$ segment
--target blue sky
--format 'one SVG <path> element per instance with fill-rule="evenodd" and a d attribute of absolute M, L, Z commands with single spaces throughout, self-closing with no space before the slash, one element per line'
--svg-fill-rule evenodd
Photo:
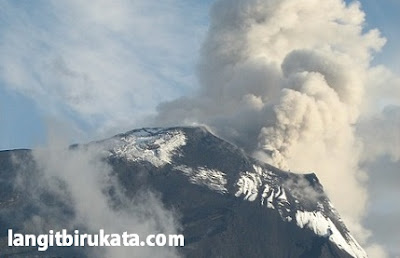
<path fill-rule="evenodd" d="M 1 111 L 0 122 L 1 125 L 0 130 L 0 136 L 1 148 L 4 149 L 18 148 L 31 147 L 39 144 L 43 142 L 45 137 L 45 129 L 43 125 L 42 116 L 35 103 L 30 99 L 19 94 L 7 91 L 4 87 L 0 87 L 0 107 Z"/>
<path fill-rule="evenodd" d="M 196 86 L 194 68 L 199 48 L 204 36 L 208 21 L 207 16 L 210 2 L 205 1 L 200 4 L 194 1 L 170 0 L 161 5 L 151 1 L 129 5 L 122 1 L 108 9 L 116 9 L 109 15 L 100 0 L 94 7 L 77 1 L 55 2 L 38 1 L 34 4 L 30 1 L 5 1 L 0 4 L 1 17 L 0 22 L 0 49 L 3 59 L 0 70 L 0 120 L 1 126 L 0 149 L 21 148 L 31 148 L 45 141 L 47 121 L 57 119 L 81 132 L 72 141 L 86 141 L 95 135 L 108 135 L 142 124 L 138 121 L 153 112 L 159 102 L 172 99 L 191 92 Z M 99 125 L 105 128 L 106 132 L 98 132 Z M 126 125 L 121 128 L 118 124 Z"/>
<path fill-rule="evenodd" d="M 0 149 L 33 148 L 44 144 L 54 120 L 73 133 L 67 137 L 69 142 L 82 142 L 105 137 L 127 130 L 145 125 L 146 117 L 154 114 L 157 104 L 193 93 L 198 87 L 196 68 L 200 48 L 207 31 L 209 9 L 214 1 L 180 0 L 150 1 L 81 1 L 77 0 L 61 1 L 11 1 L 0 1 Z M 400 0 L 360 0 L 366 15 L 366 29 L 378 28 L 388 41 L 382 50 L 373 60 L 374 65 L 384 64 L 396 74 L 400 75 L 400 53 L 398 45 L 400 33 L 397 27 L 400 23 Z M 371 211 L 366 220 L 377 228 L 377 235 L 384 236 L 379 223 L 388 218 L 398 218 L 400 211 L 388 211 L 386 195 L 396 196 L 397 188 L 389 182 L 398 182 L 398 162 L 392 162 L 386 158 L 369 165 L 370 169 L 378 171 L 385 169 L 385 174 L 378 173 L 372 174 L 369 189 L 374 196 L 371 200 L 373 207 L 387 207 L 377 211 Z"/>
<path fill-rule="evenodd" d="M 138 64 L 132 64 L 142 66 L 145 73 L 152 77 L 158 77 L 159 89 L 168 89 L 161 95 L 154 89 L 146 93 L 150 100 L 137 106 L 121 107 L 136 110 L 138 121 L 134 122 L 131 126 L 140 126 L 139 118 L 151 113 L 159 102 L 190 93 L 196 88 L 195 65 L 198 49 L 204 36 L 208 22 L 208 10 L 211 5 L 212 1 L 205 1 L 200 4 L 194 1 L 169 1 L 178 5 L 172 14 L 178 16 L 177 21 L 186 21 L 185 27 L 195 29 L 185 31 L 173 22 L 163 28 L 163 24 L 158 24 L 160 30 L 165 30 L 170 38 L 179 33 L 184 33 L 180 37 L 172 38 L 166 43 L 167 47 L 159 52 L 166 52 L 176 44 L 190 53 L 174 52 L 180 55 L 187 55 L 185 59 L 178 60 L 171 55 L 166 55 L 160 59 L 156 56 L 161 54 L 153 51 L 159 46 L 145 47 L 146 42 L 160 39 L 147 38 L 141 31 L 139 36 L 144 37 L 142 44 L 123 44 L 128 39 L 122 37 L 118 39 L 123 33 L 115 32 L 116 41 L 124 47 L 128 53 L 142 61 Z M 95 121 L 85 122 L 87 118 L 69 106 L 49 104 L 43 106 L 43 101 L 53 102 L 45 97 L 35 98 L 30 98 L 28 94 L 21 94 L 21 90 L 15 90 L 3 76 L 0 80 L 0 149 L 23 148 L 31 148 L 45 142 L 46 128 L 46 120 L 52 117 L 57 117 L 61 120 L 67 120 L 82 130 L 84 136 L 75 140 L 88 140 L 99 124 Z M 1 8 L 0 31 L 12 27 L 19 29 L 39 28 L 38 32 L 46 34 L 49 30 L 48 37 L 62 37 L 63 27 L 63 21 L 53 14 L 59 10 L 43 1 L 33 3 L 29 1 L 6 1 Z M 400 18 L 397 14 L 400 9 L 400 3 L 394 0 L 390 1 L 362 0 L 362 5 L 367 14 L 367 28 L 379 28 L 388 41 L 382 52 L 377 55 L 374 64 L 384 63 L 394 71 L 399 71 L 399 53 L 397 43 L 400 36 L 395 26 L 400 23 Z M 44 51 L 54 51 L 57 56 L 58 46 L 46 45 L 46 41 L 38 43 L 35 47 L 39 49 L 37 55 Z M 165 66 L 175 66 L 171 77 L 166 74 L 159 74 L 160 62 Z M 0 36 L 0 41 L 9 48 L 13 48 L 12 43 Z M 35 66 L 37 62 L 30 62 L 28 55 L 24 69 L 30 69 L 28 65 Z M 152 26 L 152 19 L 142 20 L 142 26 Z M 89 113 L 92 119 L 102 119 L 101 114 Z M 106 133 L 116 133 L 119 128 L 114 128 Z M 45 107 L 56 107 L 61 110 L 49 110 Z M 33 36 L 28 36 L 26 40 L 38 40 Z M 28 53 L 34 60 L 36 54 Z M 88 44 L 83 39 L 79 44 Z M 141 8 L 154 8 L 149 5 Z M 182 14 L 191 11 L 189 16 Z M 58 83 L 53 80 L 45 83 Z M 39 76 L 32 72 L 32 77 Z M 165 12 L 160 8 L 159 13 Z M 138 97 L 142 93 L 137 92 Z"/>
<path fill-rule="evenodd" d="M 375 63 L 383 63 L 392 68 L 395 72 L 400 73 L 400 62 L 399 60 L 400 56 L 399 51 L 398 42 L 400 38 L 400 34 L 398 28 L 398 24 L 400 24 L 400 18 L 398 14 L 400 7 L 400 1 L 394 0 L 381 1 L 375 0 L 365 0 L 361 1 L 363 8 L 366 13 L 367 25 L 368 28 L 378 28 L 381 32 L 388 40 L 382 52 L 378 54 L 376 58 Z"/>

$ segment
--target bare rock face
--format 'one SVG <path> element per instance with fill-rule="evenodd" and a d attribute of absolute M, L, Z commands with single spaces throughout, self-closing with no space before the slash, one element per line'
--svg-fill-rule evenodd
<path fill-rule="evenodd" d="M 105 160 L 112 168 L 113 173 L 124 190 L 125 195 L 130 198 L 147 189 L 158 193 L 165 207 L 179 214 L 179 219 L 185 239 L 185 247 L 178 248 L 178 253 L 185 257 L 362 257 L 367 257 L 364 251 L 350 234 L 343 222 L 324 192 L 323 188 L 315 174 L 298 174 L 282 171 L 270 165 L 261 163 L 248 156 L 239 148 L 213 135 L 204 128 L 198 127 L 178 127 L 174 128 L 151 128 L 135 130 L 101 141 L 87 144 L 71 146 L 71 151 L 95 145 L 105 153 Z M 41 196 L 32 196 L 20 189 L 14 187 L 16 181 L 23 179 L 28 182 L 27 189 L 34 186 L 41 173 L 29 150 L 0 151 L 0 254 L 11 254 L 17 257 L 44 255 L 33 248 L 9 248 L 6 243 L 8 227 L 22 231 L 26 226 L 27 221 L 34 216 L 45 219 L 52 214 L 49 206 L 64 210 L 63 216 L 56 221 L 61 223 L 75 216 L 74 207 L 63 201 L 60 196 L 53 196 L 44 189 Z M 50 248 L 45 255 L 70 256 L 88 256 L 84 248 Z M 25 162 L 19 163 L 12 162 L 16 157 Z"/>

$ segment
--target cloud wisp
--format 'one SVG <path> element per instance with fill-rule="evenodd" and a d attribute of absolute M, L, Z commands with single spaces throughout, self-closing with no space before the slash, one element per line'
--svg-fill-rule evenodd
<path fill-rule="evenodd" d="M 374 55 L 386 42 L 377 30 L 365 30 L 365 13 L 357 2 L 347 4 L 341 0 L 297 0 L 217 0 L 211 11 L 211 23 L 200 53 L 197 80 L 188 67 L 193 64 L 204 33 L 205 22 L 201 20 L 201 7 L 194 1 L 171 0 L 163 1 L 108 1 L 85 2 L 75 0 L 66 2 L 52 1 L 31 5 L 27 2 L 15 3 L 4 1 L 0 3 L 0 12 L 4 18 L 0 22 L 0 79 L 6 88 L 32 98 L 46 113 L 72 121 L 76 129 L 88 125 L 91 138 L 148 124 L 148 115 L 152 114 L 156 105 L 162 102 L 152 123 L 156 125 L 206 124 L 218 135 L 231 141 L 261 160 L 291 171 L 316 173 L 336 206 L 360 242 L 368 243 L 369 232 L 360 223 L 368 204 L 367 173 L 378 169 L 369 167 L 377 159 L 389 156 L 396 165 L 399 159 L 399 137 L 400 78 L 383 66 L 371 66 Z M 83 153 L 84 160 L 62 149 L 57 155 L 90 170 L 97 154 Z M 47 155 L 37 152 L 36 157 L 41 160 L 44 169 L 57 174 L 55 163 L 43 157 Z M 371 257 L 384 257 L 380 247 L 372 245 Z M 195 95 L 173 99 L 194 89 L 198 79 L 200 87 Z M 105 176 L 110 169 L 99 165 Z M 104 182 L 97 182 L 95 193 Z"/>
<path fill-rule="evenodd" d="M 100 136 L 134 127 L 145 117 L 153 112 L 156 105 L 161 101 L 176 98 L 195 85 L 195 80 L 190 68 L 195 62 L 205 26 L 202 21 L 201 5 L 194 2 L 188 4 L 183 0 L 153 1 L 131 1 L 119 0 L 114 2 L 100 1 L 93 2 L 71 1 L 66 2 L 54 1 L 40 1 L 36 3 L 3 1 L 0 5 L 0 11 L 3 18 L 0 22 L 1 37 L 0 42 L 0 76 L 2 85 L 8 90 L 20 93 L 34 100 L 44 113 L 50 116 L 63 117 L 84 128 L 89 126 L 91 133 Z M 188 12 L 198 15 L 184 15 Z"/>

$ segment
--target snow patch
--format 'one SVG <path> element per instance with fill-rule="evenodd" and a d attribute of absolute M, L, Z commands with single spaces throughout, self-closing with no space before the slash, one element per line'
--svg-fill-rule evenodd
<path fill-rule="evenodd" d="M 264 201 L 266 197 L 267 198 L 270 192 L 270 188 L 268 184 L 265 184 L 264 187 L 263 194 L 262 192 L 261 199 L 261 205 L 264 205 Z"/>
<path fill-rule="evenodd" d="M 160 133 L 155 130 L 150 131 L 148 130 L 140 130 L 118 139 L 112 151 L 115 155 L 126 158 L 127 160 L 134 161 L 147 161 L 157 167 L 160 167 L 171 163 L 173 156 L 177 154 L 179 148 L 186 144 L 186 137 L 182 131 L 177 130 Z"/>
<path fill-rule="evenodd" d="M 215 169 L 209 169 L 202 167 L 198 167 L 197 169 L 193 169 L 189 167 L 185 166 L 178 166 L 173 168 L 182 172 L 189 177 L 191 183 L 199 185 L 203 185 L 207 187 L 212 190 L 222 193 L 227 193 L 228 191 L 226 187 L 227 181 L 225 177 L 226 175 L 225 173 Z"/>
<path fill-rule="evenodd" d="M 260 174 L 246 171 L 246 172 L 242 173 L 240 178 L 238 179 L 237 184 L 238 189 L 234 196 L 238 197 L 244 194 L 244 199 L 250 201 L 255 201 L 258 195 L 258 190 L 262 183 L 261 179 Z"/>
<path fill-rule="evenodd" d="M 330 241 L 337 245 L 341 249 L 345 251 L 352 256 L 358 258 L 366 258 L 367 254 L 364 251 L 350 234 L 346 234 L 346 238 L 342 235 L 330 218 L 326 217 L 319 211 L 311 211 L 313 212 L 306 211 L 302 211 L 298 210 L 296 213 L 296 220 L 297 224 L 301 229 L 306 227 L 312 230 L 316 234 L 323 237 L 328 237 Z"/>
<path fill-rule="evenodd" d="M 267 201 L 267 208 L 275 209 L 274 204 L 273 206 L 274 195 L 274 191 L 272 188 L 271 194 L 268 196 Z"/>

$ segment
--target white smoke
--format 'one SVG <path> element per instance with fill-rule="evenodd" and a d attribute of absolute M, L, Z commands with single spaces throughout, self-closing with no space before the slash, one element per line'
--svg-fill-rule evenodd
<path fill-rule="evenodd" d="M 200 89 L 196 96 L 183 98 L 160 105 L 156 122 L 167 124 L 173 124 L 178 122 L 207 124 L 219 135 L 234 142 L 256 157 L 281 168 L 299 172 L 316 172 L 334 203 L 352 231 L 362 244 L 366 242 L 370 233 L 359 224 L 367 206 L 366 173 L 360 169 L 360 161 L 365 155 L 362 139 L 355 133 L 355 126 L 366 106 L 365 91 L 373 88 L 368 80 L 378 71 L 370 66 L 374 52 L 379 51 L 385 43 L 378 30 L 366 31 L 364 27 L 364 14 L 358 2 L 348 4 L 340 0 L 305 0 L 301 1 L 283 0 L 222 0 L 216 2 L 211 12 L 211 24 L 203 48 L 199 68 Z"/>
<path fill-rule="evenodd" d="M 132 198 L 127 197 L 111 167 L 105 160 L 108 154 L 103 147 L 95 144 L 69 149 L 62 134 L 63 130 L 55 130 L 51 128 L 47 146 L 33 150 L 33 159 L 38 168 L 37 174 L 34 182 L 28 182 L 30 177 L 25 175 L 19 178 L 16 185 L 35 198 L 39 198 L 46 192 L 55 197 L 55 200 L 62 202 L 72 209 L 73 216 L 68 218 L 62 205 L 48 206 L 38 199 L 35 204 L 39 205 L 41 214 L 33 216 L 23 223 L 26 231 L 38 233 L 43 233 L 49 230 L 60 230 L 64 228 L 71 232 L 83 226 L 86 233 L 98 233 L 100 229 L 104 229 L 106 233 L 116 233 L 121 234 L 125 232 L 138 234 L 142 239 L 151 234 L 178 234 L 180 227 L 174 213 L 167 209 L 157 195 L 149 190 L 141 191 Z M 88 257 L 179 257 L 177 250 L 172 247 L 98 247 L 93 247 L 86 250 Z"/>
<path fill-rule="evenodd" d="M 196 96 L 183 98 L 160 105 L 156 123 L 174 125 L 184 122 L 205 124 L 222 137 L 227 138 L 262 160 L 299 172 L 315 171 L 342 215 L 360 240 L 368 235 L 359 223 L 368 198 L 365 186 L 366 175 L 359 167 L 359 161 L 372 160 L 378 156 L 390 155 L 394 160 L 398 159 L 398 129 L 398 112 L 387 109 L 381 114 L 380 109 L 389 103 L 400 105 L 400 80 L 383 66 L 370 67 L 374 51 L 379 51 L 385 41 L 376 30 L 366 31 L 364 24 L 365 15 L 357 2 L 348 4 L 341 0 L 218 0 L 211 11 L 211 25 L 201 53 L 198 75 L 201 86 Z M 181 0 L 155 1 L 121 1 L 110 3 L 104 1 L 88 2 L 76 1 L 62 2 L 52 1 L 44 5 L 15 5 L 10 2 L 0 2 L 0 12 L 7 23 L 0 28 L 2 32 L 0 70 L 1 79 L 7 89 L 32 98 L 44 111 L 66 120 L 76 117 L 92 126 L 91 133 L 116 128 L 121 131 L 139 122 L 157 103 L 182 94 L 182 88 L 195 83 L 186 70 L 193 61 L 204 24 L 200 21 L 198 5 L 192 6 Z M 42 154 L 44 165 L 49 171 L 55 170 Z M 383 131 L 371 129 L 387 128 Z"/>
<path fill-rule="evenodd" d="M 361 120 L 357 127 L 358 132 L 363 138 L 364 145 L 365 153 L 362 157 L 367 161 L 375 160 L 376 157 L 387 155 L 395 162 L 400 160 L 400 106 L 396 106 L 386 106 L 382 112 L 373 116 L 366 120 Z M 375 129 L 379 127 L 379 131 Z"/>

